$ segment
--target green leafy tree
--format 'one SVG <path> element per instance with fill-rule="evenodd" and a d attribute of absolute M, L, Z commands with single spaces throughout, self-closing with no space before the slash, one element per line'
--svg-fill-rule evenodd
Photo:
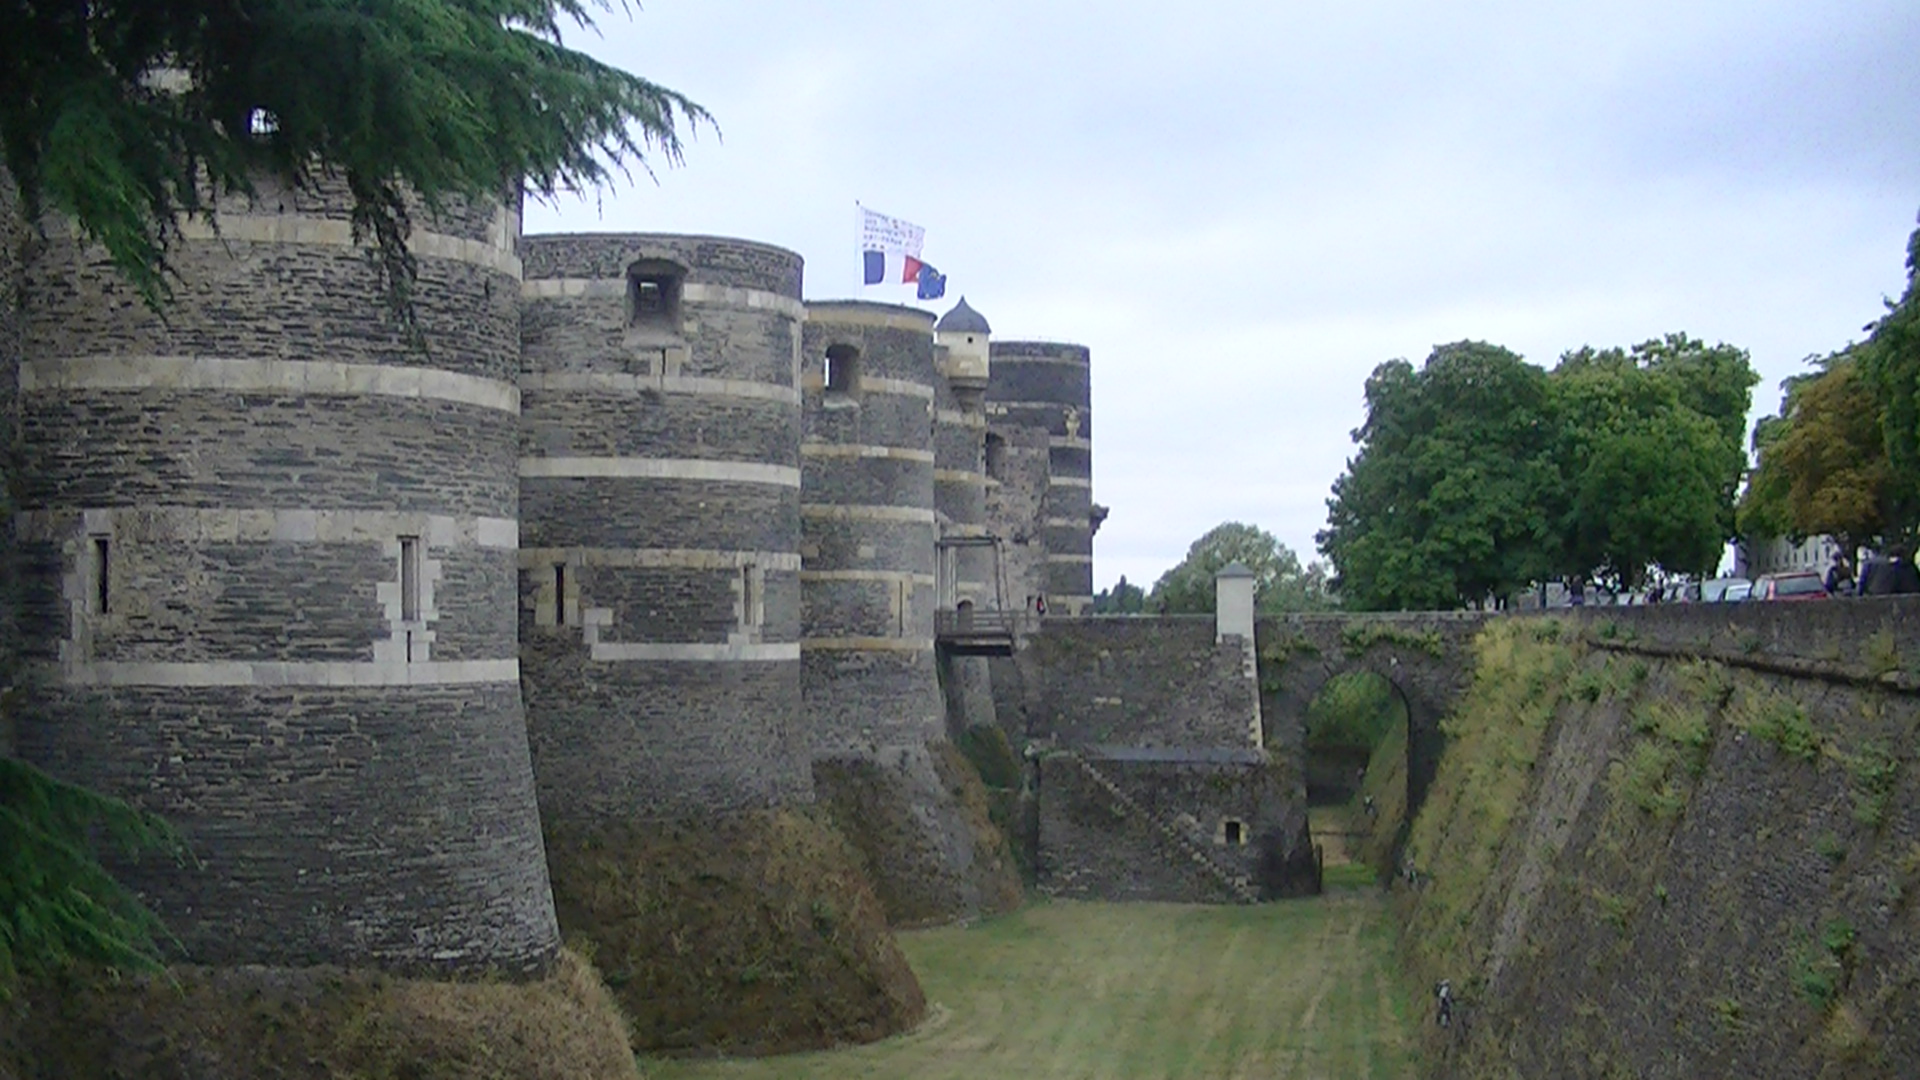
<path fill-rule="evenodd" d="M 1164 573 L 1156 582 L 1146 604 L 1150 609 L 1167 613 L 1212 613 L 1215 609 L 1217 572 L 1238 561 L 1255 575 L 1255 606 L 1261 612 L 1322 610 L 1333 606 L 1324 568 L 1316 564 L 1303 568 L 1296 554 L 1271 534 L 1255 526 L 1229 521 L 1210 530 L 1192 544 L 1182 562 Z"/>
<path fill-rule="evenodd" d="M 1886 452 L 1891 472 L 1888 490 L 1890 528 L 1902 541 L 1911 542 L 1920 526 L 1920 228 L 1909 237 L 1907 257 L 1908 282 L 1900 300 L 1888 304 L 1888 313 L 1870 327 L 1870 338 L 1856 349 L 1863 380 L 1880 406 Z"/>
<path fill-rule="evenodd" d="M 1318 544 L 1338 570 L 1338 590 L 1344 604 L 1363 609 L 1447 608 L 1512 590 L 1544 574 L 1554 559 L 1551 504 L 1557 473 L 1552 456 L 1554 436 L 1546 373 L 1500 346 L 1468 341 L 1436 347 L 1419 370 L 1402 359 L 1381 364 L 1366 383 L 1367 421 L 1353 436 L 1361 449 L 1334 485 L 1327 529 L 1318 534 Z"/>
<path fill-rule="evenodd" d="M 1444 608 L 1513 593 L 1533 582 L 1561 576 L 1599 576 L 1637 584 L 1651 566 L 1688 573 L 1710 569 L 1734 531 L 1733 501 L 1745 462 L 1741 436 L 1754 375 L 1743 351 L 1675 334 L 1624 350 L 1576 349 L 1549 374 L 1499 346 L 1469 341 L 1437 347 L 1419 370 L 1402 360 L 1381 365 L 1367 382 L 1368 421 L 1354 435 L 1361 449 L 1335 484 L 1320 545 L 1339 570 L 1340 596 L 1351 606 L 1371 609 Z"/>
<path fill-rule="evenodd" d="M 131 854 L 158 851 L 186 857 L 178 836 L 162 822 L 123 803 L 54 779 L 22 762 L 0 756 L 0 998 L 5 998 L 18 975 L 46 973 L 72 960 L 92 961 L 126 969 L 152 969 L 159 965 L 158 949 L 168 938 L 158 919 L 102 868 L 96 856 L 96 840 Z"/>
<path fill-rule="evenodd" d="M 449 198 L 496 198 L 521 186 L 542 198 L 601 185 L 614 170 L 647 165 L 649 151 L 677 161 L 681 127 L 708 120 L 686 97 L 562 46 L 562 23 L 591 28 L 590 7 L 605 9 L 605 0 L 93 0 L 87 3 L 0 1 L 0 148 L 30 217 L 45 207 L 72 217 L 153 306 L 166 297 L 166 258 L 182 215 L 208 215 L 220 196 L 252 191 L 257 178 L 269 176 L 303 191 L 337 176 L 353 196 L 355 232 L 377 245 L 390 294 L 403 314 L 416 266 L 405 245 L 415 196 L 431 209 Z"/>
<path fill-rule="evenodd" d="M 1895 472 L 1888 457 L 1883 408 L 1851 349 L 1820 360 L 1820 371 L 1786 380 L 1781 414 L 1760 421 L 1752 442 L 1757 461 L 1739 505 L 1740 534 L 1753 539 L 1831 535 L 1849 552 L 1898 530 L 1893 503 Z"/>
<path fill-rule="evenodd" d="M 1145 610 L 1146 594 L 1142 588 L 1129 582 L 1122 574 L 1110 589 L 1102 590 L 1095 595 L 1092 607 L 1094 614 L 1139 614 Z"/>
<path fill-rule="evenodd" d="M 1757 381 L 1744 352 L 1726 345 L 1711 347 L 1682 335 L 1673 335 L 1626 350 L 1585 348 L 1566 354 L 1552 376 L 1559 435 L 1561 573 L 1607 577 L 1629 586 L 1639 585 L 1650 566 L 1683 573 L 1710 572 L 1735 529 L 1734 500 L 1745 465 L 1743 434 L 1752 385 Z"/>

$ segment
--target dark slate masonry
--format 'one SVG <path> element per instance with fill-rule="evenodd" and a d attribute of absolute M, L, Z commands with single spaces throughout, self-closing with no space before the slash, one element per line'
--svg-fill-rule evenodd
<path fill-rule="evenodd" d="M 800 723 L 800 390 L 796 384 L 801 315 L 801 258 L 777 247 L 721 238 L 654 235 L 551 235 L 524 239 L 519 649 L 541 810 L 548 826 L 572 829 L 806 803 L 813 798 L 808 755 Z"/>
<path fill-rule="evenodd" d="M 944 731 L 933 656 L 934 487 L 933 408 L 936 381 L 931 316 L 914 308 L 847 301 L 809 303 L 804 333 L 803 544 L 803 694 L 815 756 L 870 753 L 882 745 L 916 745 Z M 829 352 L 853 368 L 843 389 L 828 384 Z"/>
<path fill-rule="evenodd" d="M 418 348 L 386 313 L 376 272 L 352 237 L 340 191 L 297 197 L 264 189 L 260 199 L 220 206 L 218 236 L 191 222 L 169 261 L 179 275 L 165 323 L 148 311 L 98 252 L 53 222 L 26 273 L 18 538 L 33 663 L 17 741 L 21 755 L 58 776 L 124 797 L 171 820 L 192 845 L 198 864 L 144 863 L 129 872 L 195 961 L 225 964 L 335 964 L 442 970 L 540 970 L 558 949 L 516 673 L 518 271 L 515 216 L 487 203 L 416 217 Z"/>
<path fill-rule="evenodd" d="M 996 453 L 988 452 L 988 468 L 1000 490 L 988 489 L 988 518 L 995 532 L 1028 549 L 1016 553 L 1016 591 L 1022 595 L 1045 595 L 1053 613 L 1084 614 L 1092 599 L 1091 387 L 1089 351 L 1083 346 L 1059 343 L 993 341 L 991 348 L 991 375 L 985 392 L 991 436 L 999 441 L 1001 468 L 995 469 Z"/>

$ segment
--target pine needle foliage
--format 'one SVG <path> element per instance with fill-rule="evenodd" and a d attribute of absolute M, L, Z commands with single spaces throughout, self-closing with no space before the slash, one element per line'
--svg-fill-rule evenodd
<path fill-rule="evenodd" d="M 48 208 L 72 217 L 157 312 L 169 294 L 167 260 L 183 215 L 211 219 L 220 196 L 253 193 L 256 180 L 268 176 L 299 191 L 342 180 L 353 198 L 356 237 L 372 243 L 395 312 L 410 322 L 408 300 L 417 269 L 406 245 L 415 198 L 431 212 L 452 198 L 499 198 L 521 188 L 541 198 L 596 188 L 636 166 L 651 174 L 650 154 L 677 163 L 683 151 L 679 133 L 712 121 L 704 110 L 680 94 L 564 46 L 562 23 L 588 31 L 594 10 L 611 10 L 611 0 L 0 0 L 0 147 L 30 217 Z"/>
<path fill-rule="evenodd" d="M 185 859 L 185 844 L 165 822 L 116 799 L 62 782 L 21 761 L 0 756 L 0 1000 L 19 975 L 46 973 L 72 961 L 90 961 L 133 971 L 158 968 L 160 947 L 171 939 L 158 918 L 101 866 L 96 854 L 103 846 L 130 854 L 159 852 Z"/>

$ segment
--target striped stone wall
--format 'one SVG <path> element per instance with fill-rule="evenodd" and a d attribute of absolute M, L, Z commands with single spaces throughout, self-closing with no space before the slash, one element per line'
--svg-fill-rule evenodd
<path fill-rule="evenodd" d="M 34 687 L 18 730 L 19 753 L 57 775 L 134 800 L 181 827 L 200 863 L 140 865 L 129 872 L 197 962 L 368 964 L 393 968 L 540 968 L 559 944 L 542 852 L 520 697 L 514 609 L 518 502 L 518 218 L 495 203 L 416 217 L 417 313 L 424 349 L 389 315 L 368 252 L 353 242 L 344 193 L 263 192 L 255 201 L 221 207 L 216 230 L 191 222 L 170 258 L 179 275 L 165 321 L 145 309 L 99 252 L 55 221 L 27 273 L 16 545 L 27 565 L 22 610 Z"/>
<path fill-rule="evenodd" d="M 1006 483 L 1022 489 L 1000 493 L 993 526 L 1010 536 L 1022 536 L 1038 550 L 1019 592 L 1045 594 L 1051 613 L 1082 614 L 1091 604 L 1093 596 L 1090 379 L 1090 353 L 1085 347 L 1071 344 L 994 341 L 987 397 L 990 432 L 1003 439 L 1009 456 Z M 1040 453 L 1039 432 L 1045 432 L 1045 484 L 1039 491 L 1027 490 L 1040 473 L 1037 463 L 1026 460 Z"/>
<path fill-rule="evenodd" d="M 812 799 L 807 750 L 800 729 L 800 257 L 778 248 L 720 237 L 600 235 L 529 237 L 525 242 L 521 459 L 520 637 L 529 724 L 542 811 L 550 828 L 776 806 Z"/>

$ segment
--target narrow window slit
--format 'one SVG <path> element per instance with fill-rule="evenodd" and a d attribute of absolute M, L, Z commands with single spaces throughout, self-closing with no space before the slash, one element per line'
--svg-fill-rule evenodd
<path fill-rule="evenodd" d="M 566 612 L 566 569 L 564 564 L 554 564 L 553 575 L 555 625 L 562 626 L 567 625 Z"/>
<path fill-rule="evenodd" d="M 401 620 L 410 623 L 419 621 L 421 617 L 421 584 L 420 541 L 418 537 L 404 537 L 399 538 L 400 552 Z"/>
<path fill-rule="evenodd" d="M 96 614 L 109 614 L 111 597 L 110 564 L 110 538 L 106 536 L 94 536 L 92 546 L 94 593 L 93 599 Z"/>

